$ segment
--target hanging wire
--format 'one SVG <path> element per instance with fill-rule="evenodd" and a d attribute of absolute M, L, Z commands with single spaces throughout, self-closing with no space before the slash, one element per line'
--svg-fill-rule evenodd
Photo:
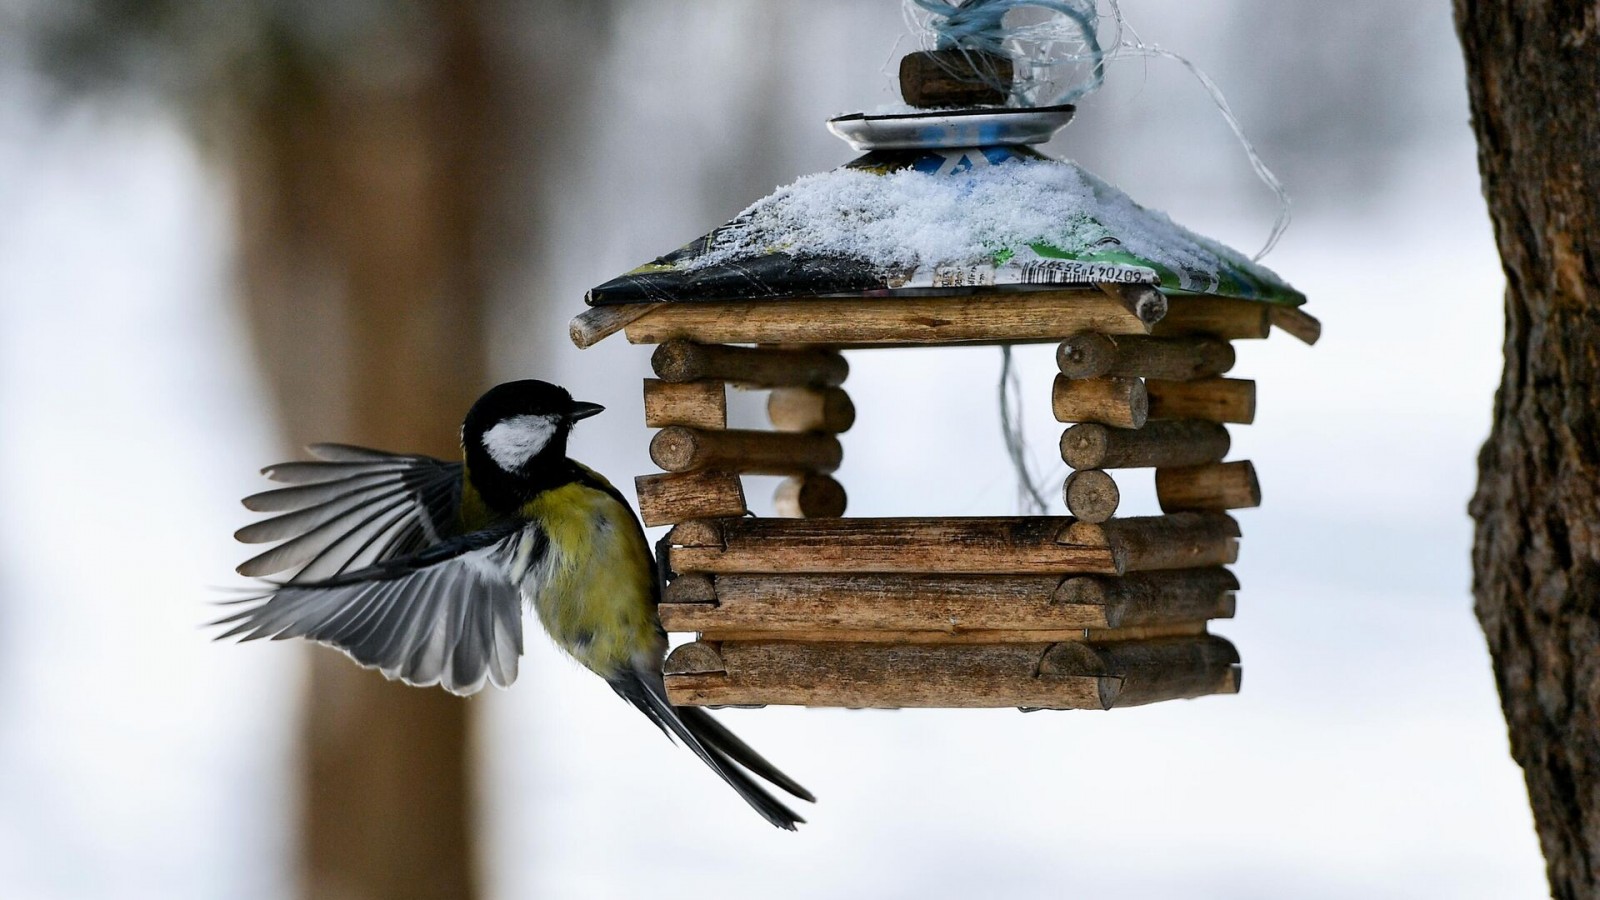
<path fill-rule="evenodd" d="M 1024 514 L 1040 515 L 1045 512 L 1048 504 L 1039 487 L 1040 479 L 1034 471 L 1027 449 L 1022 419 L 1023 397 L 1021 381 L 1014 368 L 1012 345 L 1001 345 L 1002 363 L 998 394 L 1003 437 L 1007 454 L 1018 477 L 1018 504 Z"/>
<path fill-rule="evenodd" d="M 1236 138 L 1257 178 L 1274 194 L 1278 211 L 1267 239 L 1252 260 L 1261 261 L 1277 244 L 1291 222 L 1291 200 L 1282 183 L 1261 158 L 1217 83 L 1185 56 L 1144 41 L 1124 19 L 1117 0 L 904 0 L 903 11 L 911 31 L 933 36 L 936 48 L 988 53 L 1011 58 L 1017 71 L 1013 83 L 1004 83 L 985 65 L 970 66 L 986 82 L 1008 94 L 1018 107 L 1069 104 L 1103 87 L 1107 62 L 1125 58 L 1161 58 L 1178 62 L 1196 78 Z M 999 388 L 1000 415 L 1005 446 L 1017 476 L 1019 503 L 1026 513 L 1041 514 L 1047 506 L 1028 454 L 1021 419 L 1021 384 L 1014 370 L 1011 345 L 1002 345 L 1002 364 Z M 1036 22 L 1005 21 L 1008 14 L 1033 9 Z M 1110 38 L 1101 40 L 1101 23 L 1109 23 Z"/>

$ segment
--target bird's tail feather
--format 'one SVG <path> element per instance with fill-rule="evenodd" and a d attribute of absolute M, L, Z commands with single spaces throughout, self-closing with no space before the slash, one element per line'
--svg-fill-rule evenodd
<path fill-rule="evenodd" d="M 660 674 L 633 671 L 609 681 L 614 690 L 635 706 L 666 732 L 679 738 L 764 818 L 776 827 L 792 830 L 805 821 L 751 778 L 740 765 L 803 799 L 814 800 L 808 792 L 761 757 L 703 710 L 691 707 L 675 708 L 667 699 Z"/>

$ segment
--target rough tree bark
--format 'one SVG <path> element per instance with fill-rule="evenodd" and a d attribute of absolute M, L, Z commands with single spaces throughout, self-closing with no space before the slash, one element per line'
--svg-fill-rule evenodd
<path fill-rule="evenodd" d="M 244 293 L 258 348 L 288 437 L 294 444 L 330 439 L 454 459 L 458 422 L 485 382 L 483 220 L 497 143 L 493 88 L 475 5 L 440 0 L 416 8 L 426 19 L 428 46 L 386 77 L 363 79 L 335 71 L 299 68 L 286 53 L 268 88 L 241 111 L 233 143 Z M 341 655 L 319 648 L 309 652 L 312 662 L 303 723 L 299 843 L 303 897 L 334 900 L 465 898 L 476 895 L 468 703 L 443 691 L 409 688 L 357 667 Z"/>
<path fill-rule="evenodd" d="M 1465 59 L 1484 187 L 1507 280 L 1503 381 L 1496 399 L 1492 434 L 1480 453 L 1480 483 L 1470 508 L 1476 523 L 1474 562 L 1476 609 L 1490 648 L 1514 757 L 1523 768 L 1554 897 L 1600 898 L 1600 4 L 1590 0 L 1454 0 L 1456 19 Z"/>

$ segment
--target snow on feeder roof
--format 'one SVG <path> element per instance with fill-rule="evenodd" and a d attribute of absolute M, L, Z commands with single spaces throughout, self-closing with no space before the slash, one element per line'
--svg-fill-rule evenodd
<path fill-rule="evenodd" d="M 592 289 L 586 297 L 591 306 L 669 301 L 774 299 L 813 296 L 918 294 L 947 289 L 995 288 L 1009 290 L 1103 283 L 1152 284 L 1169 293 L 1197 293 L 1298 306 L 1306 299 L 1276 274 L 1234 250 L 1179 226 L 1163 213 L 1140 206 L 1127 195 L 1072 162 L 1045 157 L 1025 145 L 1045 141 L 1071 118 L 1072 106 L 1041 109 L 986 109 L 876 116 L 850 115 L 830 121 L 831 130 L 868 154 L 830 172 L 804 177 L 751 205 L 732 220 L 686 246 Z"/>

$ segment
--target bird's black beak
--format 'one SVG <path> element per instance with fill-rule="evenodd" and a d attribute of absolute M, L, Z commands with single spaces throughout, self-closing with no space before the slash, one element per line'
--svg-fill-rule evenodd
<path fill-rule="evenodd" d="M 580 420 L 593 416 L 605 410 L 604 407 L 598 404 L 579 401 L 575 401 L 572 406 L 569 416 L 569 420 L 574 422 Z"/>

